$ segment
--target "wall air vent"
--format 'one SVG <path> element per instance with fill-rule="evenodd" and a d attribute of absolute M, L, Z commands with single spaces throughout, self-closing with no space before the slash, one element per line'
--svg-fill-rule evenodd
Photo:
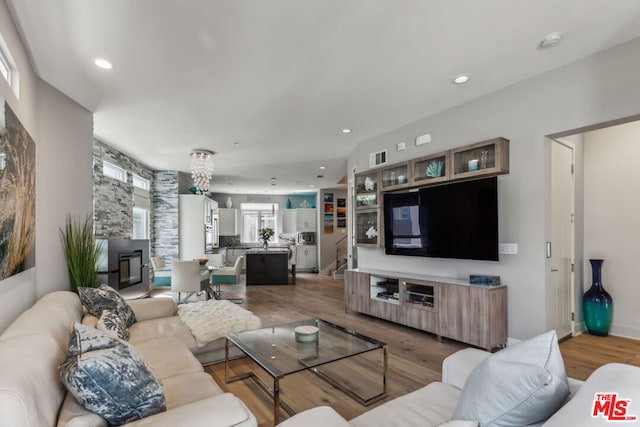
<path fill-rule="evenodd" d="M 371 153 L 370 156 L 370 162 L 369 167 L 374 167 L 386 164 L 387 162 L 387 149 L 385 149 L 380 151 Z"/>

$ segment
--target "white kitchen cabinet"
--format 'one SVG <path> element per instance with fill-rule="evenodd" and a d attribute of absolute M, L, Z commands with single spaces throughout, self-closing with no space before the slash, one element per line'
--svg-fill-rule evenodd
<path fill-rule="evenodd" d="M 202 196 L 204 197 L 203 208 L 203 213 L 206 226 L 207 225 L 213 225 L 214 215 L 218 213 L 218 203 L 215 201 L 206 197 Z"/>
<path fill-rule="evenodd" d="M 201 258 L 205 252 L 205 226 L 211 225 L 212 219 L 213 211 L 217 209 L 217 202 L 202 195 L 184 194 L 179 196 L 179 257 L 186 260 L 198 258 Z"/>
<path fill-rule="evenodd" d="M 232 209 L 221 208 L 219 211 L 219 219 L 220 225 L 219 236 L 234 236 L 238 234 L 237 227 L 237 209 Z"/>
<path fill-rule="evenodd" d="M 297 232 L 297 209 L 287 209 L 282 211 L 283 219 L 283 233 L 293 235 Z"/>
<path fill-rule="evenodd" d="M 313 245 L 297 245 L 296 268 L 297 271 L 312 270 L 317 268 L 317 246 Z"/>
<path fill-rule="evenodd" d="M 296 227 L 297 231 L 317 231 L 317 213 L 316 209 L 296 209 Z"/>

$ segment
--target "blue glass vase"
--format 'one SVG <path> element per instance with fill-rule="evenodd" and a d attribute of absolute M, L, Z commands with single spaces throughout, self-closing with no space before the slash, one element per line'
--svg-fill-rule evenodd
<path fill-rule="evenodd" d="M 590 334 L 600 336 L 607 336 L 609 332 L 611 325 L 613 313 L 613 301 L 611 295 L 604 290 L 601 280 L 601 271 L 603 260 L 597 259 L 590 259 L 592 270 L 592 284 L 589 290 L 586 291 L 583 297 L 583 311 L 587 329 Z"/>

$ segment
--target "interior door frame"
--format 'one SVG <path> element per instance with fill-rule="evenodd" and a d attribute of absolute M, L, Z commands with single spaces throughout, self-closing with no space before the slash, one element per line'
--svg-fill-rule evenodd
<path fill-rule="evenodd" d="M 549 290 L 552 280 L 552 276 L 551 254 L 548 250 L 553 250 L 550 244 L 552 240 L 552 223 L 553 205 L 552 207 L 553 193 L 552 180 L 553 144 L 560 144 L 570 149 L 572 154 L 572 164 L 573 172 L 571 176 L 571 201 L 573 220 L 572 220 L 570 244 L 571 248 L 571 259 L 572 269 L 570 273 L 569 294 L 569 312 L 571 313 L 570 328 L 570 335 L 575 336 L 579 331 L 575 330 L 579 322 L 578 318 L 579 314 L 576 299 L 577 292 L 576 287 L 576 275 L 578 266 L 576 262 L 576 222 L 575 218 L 576 212 L 576 176 L 575 172 L 576 158 L 576 148 L 575 144 L 561 137 L 551 137 L 547 139 L 549 143 L 548 156 L 548 171 L 547 175 L 548 185 L 548 199 L 549 203 L 548 218 L 547 258 L 545 264 L 547 285 L 547 291 Z"/>

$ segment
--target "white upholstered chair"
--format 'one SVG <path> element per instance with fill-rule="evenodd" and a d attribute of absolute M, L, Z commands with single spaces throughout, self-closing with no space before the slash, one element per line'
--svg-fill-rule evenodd
<path fill-rule="evenodd" d="M 222 299 L 222 293 L 220 287 L 221 284 L 239 284 L 241 275 L 244 256 L 238 256 L 233 267 L 223 267 L 213 271 L 211 275 L 211 285 L 216 288 L 213 292 L 214 297 L 217 299 Z M 242 298 L 231 298 L 230 300 L 237 303 L 242 303 Z"/>
<path fill-rule="evenodd" d="M 173 261 L 171 267 L 171 290 L 178 293 L 178 303 L 181 303 L 181 293 L 188 292 L 185 301 L 192 295 L 196 294 L 204 290 L 206 291 L 207 281 L 204 282 L 204 289 L 203 287 L 202 272 L 201 267 L 198 261 L 192 260 L 194 261 Z"/>

